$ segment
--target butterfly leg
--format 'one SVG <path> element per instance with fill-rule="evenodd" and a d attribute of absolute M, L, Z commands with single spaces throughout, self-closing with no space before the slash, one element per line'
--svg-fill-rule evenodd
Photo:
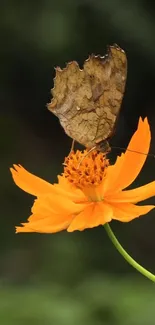
<path fill-rule="evenodd" d="M 78 169 L 83 161 L 92 151 L 96 150 L 97 146 L 96 148 L 96 144 L 95 146 L 89 149 L 87 153 L 83 156 L 78 165 L 77 169 Z"/>
<path fill-rule="evenodd" d="M 70 155 L 72 151 L 74 151 L 75 140 L 73 138 L 71 148 L 69 153 Z"/>

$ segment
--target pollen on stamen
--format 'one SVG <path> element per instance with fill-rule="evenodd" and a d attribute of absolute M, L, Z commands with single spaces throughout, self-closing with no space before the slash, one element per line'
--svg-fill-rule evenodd
<path fill-rule="evenodd" d="M 63 176 L 68 179 L 69 182 L 73 184 L 77 187 L 82 188 L 88 186 L 95 186 L 100 185 L 102 181 L 106 174 L 106 171 L 109 164 L 109 161 L 103 153 L 95 151 L 93 152 L 88 153 L 88 150 L 85 150 L 82 152 L 78 150 L 74 153 L 73 150 L 69 155 L 69 156 L 65 158 L 64 167 L 64 171 Z"/>

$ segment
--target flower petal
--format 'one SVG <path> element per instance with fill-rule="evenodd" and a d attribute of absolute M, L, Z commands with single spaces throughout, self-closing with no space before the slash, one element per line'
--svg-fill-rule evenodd
<path fill-rule="evenodd" d="M 27 226 L 25 226 L 19 227 L 21 226 L 16 226 L 15 229 L 16 229 L 16 233 L 25 232 L 25 233 L 30 232 L 35 232 L 35 231 Z"/>
<path fill-rule="evenodd" d="M 87 203 L 79 204 L 81 203 L 75 203 L 70 199 L 69 199 L 67 194 L 63 194 L 61 197 L 59 194 L 51 193 L 53 194 L 46 194 L 41 196 L 36 199 L 33 206 L 31 210 L 33 214 L 43 215 L 47 216 L 51 216 L 53 213 L 58 215 L 61 214 L 65 215 L 78 213 L 82 211 L 85 207 Z"/>
<path fill-rule="evenodd" d="M 23 227 L 16 227 L 16 232 L 34 232 L 51 233 L 55 232 L 60 231 L 67 228 L 75 215 L 81 212 L 85 208 L 86 204 L 81 204 L 75 203 L 68 198 L 67 194 L 60 197 L 60 195 L 56 194 L 46 194 L 41 196 L 36 199 L 33 206 L 31 210 L 33 214 L 28 218 L 28 223 L 22 223 Z"/>
<path fill-rule="evenodd" d="M 68 183 L 67 178 L 63 177 L 65 176 L 58 175 L 58 184 L 54 184 L 56 185 L 60 185 L 62 189 L 69 191 L 71 191 L 73 187 L 73 186 L 69 181 Z"/>
<path fill-rule="evenodd" d="M 79 189 L 73 188 L 65 178 L 66 177 L 60 176 L 58 177 L 59 183 L 60 184 L 51 184 L 40 178 L 32 174 L 25 169 L 20 165 L 14 165 L 14 169 L 10 168 L 14 181 L 16 184 L 18 186 L 23 190 L 28 193 L 35 196 L 39 196 L 48 193 L 50 193 L 62 195 L 66 195 L 75 202 L 83 201 L 87 200 L 83 192 Z"/>
<path fill-rule="evenodd" d="M 10 168 L 10 170 L 12 174 L 13 179 L 16 185 L 20 187 L 21 189 L 30 194 L 36 196 L 46 193 L 49 193 L 52 189 L 53 185 L 34 175 L 30 173 L 20 165 L 14 165 L 14 169 L 12 168 Z"/>
<path fill-rule="evenodd" d="M 149 123 L 146 117 L 143 121 L 140 117 L 137 130 L 132 137 L 125 153 L 118 157 L 114 166 L 110 166 L 107 171 L 107 175 L 104 186 L 104 192 L 112 192 L 112 191 L 125 188 L 131 184 L 135 180 L 144 164 L 149 150 L 151 138 Z M 139 153 L 129 151 L 127 150 L 137 151 Z"/>
<path fill-rule="evenodd" d="M 56 192 L 63 195 L 67 193 L 68 197 L 70 197 L 74 202 L 85 201 L 86 201 L 86 197 L 82 191 L 82 190 L 78 188 L 72 184 L 63 176 L 58 175 L 58 184 L 54 184 L 55 192 L 56 194 Z"/>
<path fill-rule="evenodd" d="M 112 217 L 113 211 L 109 205 L 102 202 L 96 202 L 94 203 L 90 203 L 81 213 L 74 217 L 74 218 L 67 230 L 68 232 L 72 232 L 76 230 L 80 230 L 81 231 L 87 228 L 91 228 L 99 226 L 111 221 Z"/>
<path fill-rule="evenodd" d="M 129 203 L 112 203 L 111 206 L 113 210 L 113 219 L 120 220 L 118 221 L 124 222 L 128 222 L 142 215 L 146 214 L 154 208 L 155 208 L 155 206 L 153 205 L 149 205 L 139 206 Z"/>
<path fill-rule="evenodd" d="M 44 216 L 44 217 L 37 215 L 33 215 L 29 217 L 29 220 L 32 220 L 27 223 L 22 223 L 23 226 L 21 227 L 16 227 L 16 233 L 23 232 L 30 232 L 49 233 L 53 233 L 58 232 L 67 228 L 71 221 L 72 221 L 73 217 L 72 215 L 65 216 L 59 215 L 54 215 L 54 214 L 49 217 Z"/>
<path fill-rule="evenodd" d="M 105 198 L 107 202 L 119 202 L 137 203 L 141 201 L 145 200 L 153 196 L 155 196 L 155 181 L 153 181 L 143 186 L 130 190 L 123 191 L 117 192 L 113 194 L 109 195 Z"/>

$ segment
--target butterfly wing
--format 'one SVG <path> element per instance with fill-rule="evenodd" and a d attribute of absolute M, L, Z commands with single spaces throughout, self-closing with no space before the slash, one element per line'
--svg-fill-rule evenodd
<path fill-rule="evenodd" d="M 127 59 L 124 51 L 116 45 L 109 47 L 108 54 L 104 57 L 92 55 L 84 62 L 82 71 L 76 61 L 68 63 L 65 69 L 56 68 L 56 76 L 54 80 L 54 87 L 52 91 L 53 98 L 50 104 L 48 104 L 48 109 L 52 112 L 59 118 L 60 122 L 66 133 L 69 136 L 86 147 L 91 148 L 99 142 L 108 138 L 112 132 L 120 109 L 126 82 L 127 68 Z"/>

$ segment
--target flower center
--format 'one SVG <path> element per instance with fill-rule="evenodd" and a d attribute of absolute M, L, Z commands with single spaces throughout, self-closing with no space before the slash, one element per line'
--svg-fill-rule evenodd
<path fill-rule="evenodd" d="M 109 161 L 103 153 L 95 151 L 89 153 L 89 151 L 85 150 L 82 152 L 78 150 L 75 153 L 71 152 L 68 157 L 65 158 L 64 166 L 64 177 L 68 179 L 68 181 L 77 187 L 82 189 L 90 187 L 94 186 L 93 187 L 93 188 L 101 184 L 102 181 L 106 174 L 106 171 L 109 164 Z"/>

